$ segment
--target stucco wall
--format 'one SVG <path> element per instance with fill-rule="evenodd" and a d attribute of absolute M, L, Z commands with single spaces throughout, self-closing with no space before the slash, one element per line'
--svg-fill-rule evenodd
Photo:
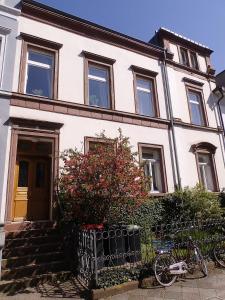
<path fill-rule="evenodd" d="M 84 103 L 84 59 L 81 53 L 83 50 L 111 58 L 116 60 L 113 66 L 114 72 L 115 106 L 117 110 L 134 113 L 135 111 L 133 76 L 130 66 L 134 65 L 160 73 L 156 77 L 160 112 L 161 118 L 166 118 L 166 112 L 163 86 L 162 82 L 161 69 L 158 60 L 146 57 L 130 51 L 115 46 L 59 29 L 54 27 L 21 17 L 20 20 L 19 31 L 46 39 L 56 41 L 53 37 L 57 37 L 57 42 L 63 44 L 63 46 L 60 50 L 59 69 L 59 93 L 58 98 L 62 100 L 70 101 L 78 103 Z M 20 51 L 21 42 L 18 44 L 14 82 L 13 90 L 17 92 L 18 86 L 18 81 L 20 58 L 21 49 Z"/>
<path fill-rule="evenodd" d="M 204 99 L 203 100 L 205 104 L 208 121 L 210 127 L 217 127 L 216 119 L 215 114 L 215 101 L 214 97 L 211 92 L 209 84 L 207 80 L 181 72 L 171 67 L 168 67 L 169 85 L 170 85 L 172 105 L 175 118 L 179 118 L 185 122 L 190 123 L 190 116 L 188 106 L 188 102 L 185 84 L 183 80 L 184 77 L 203 83 L 202 89 L 203 91 L 203 95 Z M 212 89 L 215 87 L 213 84 Z"/>
<path fill-rule="evenodd" d="M 118 129 L 121 128 L 124 135 L 130 138 L 130 141 L 134 151 L 138 151 L 138 143 L 146 143 L 159 145 L 163 145 L 165 158 L 168 184 L 168 188 L 170 192 L 173 191 L 174 186 L 169 145 L 168 136 L 168 131 L 165 129 L 152 128 L 116 122 L 80 117 L 66 115 L 28 109 L 17 107 L 11 107 L 10 114 L 11 116 L 25 118 L 50 121 L 54 122 L 56 121 L 64 124 L 60 131 L 60 151 L 70 148 L 75 148 L 76 146 L 79 150 L 83 151 L 84 136 L 92 137 L 96 137 L 96 134 L 100 134 L 104 130 L 106 135 L 111 138 L 118 136 Z"/>
<path fill-rule="evenodd" d="M 220 189 L 221 188 L 225 187 L 225 163 L 223 155 L 222 155 L 220 139 L 218 134 L 200 131 L 196 130 L 186 129 L 178 126 L 175 130 L 177 139 L 177 145 L 180 168 L 182 184 L 184 186 L 194 186 L 198 181 L 198 176 L 196 163 L 195 156 L 190 149 L 192 145 L 202 142 L 207 142 L 212 144 L 217 147 L 215 157 L 215 161 L 218 177 Z"/>

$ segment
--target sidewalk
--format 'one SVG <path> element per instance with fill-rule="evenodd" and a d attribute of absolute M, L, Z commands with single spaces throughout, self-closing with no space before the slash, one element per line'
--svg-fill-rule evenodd
<path fill-rule="evenodd" d="M 225 270 L 219 269 L 214 269 L 209 272 L 209 276 L 206 278 L 193 278 L 181 279 L 172 286 L 167 288 L 160 287 L 152 288 L 139 289 L 135 290 L 122 294 L 100 300 L 163 300 L 225 300 Z"/>
<path fill-rule="evenodd" d="M 100 300 L 225 300 L 225 269 L 214 269 L 209 272 L 209 276 L 206 278 L 197 278 L 199 274 L 195 274 L 193 279 L 190 277 L 185 279 L 181 279 L 172 286 L 168 288 L 159 287 L 138 289 L 122 294 Z M 54 284 L 42 284 L 33 289 L 29 288 L 15 295 L 11 296 L 0 293 L 0 300 L 56 300 L 62 299 L 66 300 L 71 299 L 87 299 L 87 293 L 81 285 L 74 279 L 71 279 L 62 283 L 58 282 Z"/>

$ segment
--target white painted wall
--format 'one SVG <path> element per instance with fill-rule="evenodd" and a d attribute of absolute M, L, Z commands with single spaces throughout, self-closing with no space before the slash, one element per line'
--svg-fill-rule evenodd
<path fill-rule="evenodd" d="M 198 59 L 199 67 L 202 72 L 206 72 L 207 70 L 206 60 L 204 56 L 198 55 Z"/>
<path fill-rule="evenodd" d="M 69 32 L 22 17 L 19 18 L 19 31 L 45 39 L 54 41 L 63 44 L 59 57 L 59 99 L 84 104 L 84 59 L 81 53 L 83 50 L 108 57 L 116 60 L 114 65 L 115 105 L 116 110 L 124 111 L 134 113 L 135 111 L 133 81 L 133 76 L 129 66 L 134 65 L 160 73 L 156 76 L 160 113 L 161 118 L 167 118 L 165 99 L 160 63 L 155 59 L 151 58 L 105 43 Z M 94 136 L 104 130 L 107 136 L 112 137 L 116 136 L 118 127 L 122 128 L 123 134 L 129 137 L 135 151 L 137 151 L 137 143 L 145 143 L 163 145 L 165 157 L 168 186 L 169 192 L 172 192 L 174 187 L 171 159 L 171 152 L 169 144 L 168 131 L 163 129 L 159 129 L 114 122 L 67 115 L 43 111 L 28 109 L 12 106 L 10 109 L 10 116 L 54 122 L 65 123 L 61 130 L 60 139 L 60 152 L 68 148 L 75 147 L 82 149 L 85 136 Z M 200 142 L 209 142 L 213 144 L 217 147 L 216 158 L 216 163 L 220 186 L 221 188 L 225 186 L 225 179 L 224 164 L 219 137 L 216 133 L 205 132 L 177 127 L 175 131 L 176 135 L 178 150 L 178 156 L 180 167 L 183 186 L 194 186 L 198 181 L 197 168 L 194 155 L 190 151 L 191 145 Z M 187 77 L 204 83 L 203 89 L 209 123 L 210 127 L 217 127 L 214 109 L 214 101 L 207 81 L 194 75 L 192 75 L 172 67 L 168 67 L 169 84 L 170 86 L 173 109 L 175 118 L 179 118 L 183 121 L 189 123 L 190 121 L 187 98 L 183 77 Z M 21 49 L 21 40 L 17 39 L 17 44 L 13 86 L 13 91 L 18 92 L 18 85 Z M 171 44 L 171 50 L 174 54 L 174 60 L 179 62 L 177 48 L 175 44 Z M 6 159 L 4 174 L 6 174 L 8 167 L 8 163 Z M 200 57 L 200 65 L 202 69 L 204 65 Z M 10 134 L 8 134 L 7 148 L 9 145 Z M 6 208 L 3 205 L 1 212 Z"/>
<path fill-rule="evenodd" d="M 135 111 L 133 80 L 133 75 L 130 66 L 134 65 L 160 73 L 156 76 L 157 84 L 157 89 L 159 102 L 159 106 L 162 118 L 166 118 L 166 114 L 164 94 L 162 81 L 161 70 L 158 60 L 146 57 L 130 51 L 96 40 L 88 38 L 32 20 L 20 16 L 19 31 L 46 39 L 55 41 L 54 37 L 57 37 L 57 42 L 63 44 L 63 46 L 60 50 L 59 71 L 59 99 L 79 103 L 84 103 L 84 59 L 81 54 L 83 50 L 117 60 L 113 66 L 114 72 L 115 100 L 115 106 L 117 110 L 134 113 Z M 18 42 L 13 90 L 16 92 L 18 89 L 18 81 L 21 47 L 21 42 Z"/>
<path fill-rule="evenodd" d="M 174 61 L 179 63 L 180 62 L 179 59 L 178 48 L 176 44 L 169 42 L 170 51 L 174 54 L 173 61 L 174 59 Z"/>
<path fill-rule="evenodd" d="M 185 122 L 190 123 L 190 116 L 188 106 L 188 102 L 185 84 L 183 80 L 184 77 L 200 82 L 204 84 L 202 88 L 203 89 L 203 93 L 206 110 L 207 115 L 210 127 L 217 127 L 216 119 L 215 114 L 215 107 L 214 98 L 212 95 L 208 81 L 205 79 L 199 78 L 193 75 L 193 76 L 175 69 L 172 67 L 168 67 L 168 71 L 169 83 L 171 91 L 171 96 L 174 115 L 175 118 L 179 118 Z M 212 85 L 212 90 L 214 87 Z"/>
<path fill-rule="evenodd" d="M 168 137 L 168 131 L 165 129 L 160 129 L 140 126 L 109 121 L 87 118 L 55 113 L 22 108 L 13 106 L 10 110 L 10 116 L 24 118 L 48 121 L 64 123 L 64 125 L 61 129 L 60 134 L 60 151 L 70 148 L 76 148 L 83 151 L 84 136 L 95 137 L 104 130 L 106 135 L 111 138 L 118 136 L 118 129 L 121 128 L 124 135 L 130 138 L 130 142 L 133 147 L 134 152 L 138 152 L 138 143 L 146 143 L 159 145 L 163 145 L 164 149 L 168 186 L 169 191 L 172 192 L 174 187 L 170 153 Z"/>
<path fill-rule="evenodd" d="M 218 134 L 206 132 L 195 130 L 187 129 L 179 127 L 175 127 L 175 131 L 178 143 L 177 144 L 179 162 L 180 166 L 181 178 L 183 186 L 195 186 L 198 181 L 198 176 L 195 156 L 190 149 L 192 145 L 202 142 L 207 142 L 212 144 L 216 146 L 217 148 L 215 156 L 215 161 L 219 183 L 220 190 L 225 186 L 225 162 L 222 154 L 220 140 Z"/>

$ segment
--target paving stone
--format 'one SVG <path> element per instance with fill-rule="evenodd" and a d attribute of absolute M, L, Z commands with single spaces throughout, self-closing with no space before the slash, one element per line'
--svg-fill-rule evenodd
<path fill-rule="evenodd" d="M 199 288 L 199 293 L 202 300 L 205 300 L 211 297 L 211 298 L 217 296 L 216 290 L 214 289 L 207 289 Z"/>

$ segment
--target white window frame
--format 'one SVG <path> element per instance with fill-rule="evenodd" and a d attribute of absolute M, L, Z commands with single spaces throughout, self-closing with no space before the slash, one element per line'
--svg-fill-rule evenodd
<path fill-rule="evenodd" d="M 196 91 L 194 91 L 190 89 L 188 91 L 188 100 L 190 105 L 191 121 L 192 123 L 196 125 L 205 126 L 205 122 L 203 109 L 202 104 L 202 98 L 198 92 Z M 198 110 L 201 121 L 201 124 L 195 124 L 193 120 L 193 118 L 191 106 L 193 104 L 198 106 Z M 196 100 L 192 100 L 190 97 L 190 95 L 191 93 L 197 95 L 199 101 Z"/>
<path fill-rule="evenodd" d="M 202 179 L 201 175 L 201 171 L 200 172 L 200 176 L 202 181 L 203 181 L 203 185 L 208 191 L 212 191 L 212 190 L 208 188 L 207 179 L 207 175 L 206 175 L 207 173 L 205 167 L 208 166 L 210 167 L 210 170 L 212 178 L 212 184 L 214 188 L 214 178 L 213 178 L 214 176 L 211 162 L 210 155 L 211 154 L 198 153 L 198 163 L 199 167 L 200 171 L 202 169 L 203 177 Z M 209 155 L 209 159 L 210 163 L 209 165 L 207 162 L 200 162 L 199 159 L 199 155 Z"/>
<path fill-rule="evenodd" d="M 141 91 L 146 93 L 151 96 L 149 96 L 149 100 L 151 103 L 151 105 L 153 109 L 153 117 L 155 116 L 156 112 L 155 113 L 155 108 L 153 89 L 153 81 L 152 83 L 151 79 L 141 77 L 137 76 L 136 79 L 136 87 L 137 91 Z M 138 86 L 138 80 L 141 80 L 146 81 L 150 83 L 150 87 L 149 89 L 141 87 Z M 140 101 L 138 93 L 137 92 L 138 108 L 140 105 Z M 140 114 L 140 111 L 139 112 Z"/>
<path fill-rule="evenodd" d="M 29 55 L 29 52 L 32 51 L 39 53 L 43 53 L 40 51 L 27 48 L 26 59 L 25 76 L 24 89 L 24 93 L 27 94 L 29 94 L 25 91 L 27 91 L 28 73 L 28 67 L 29 65 L 39 67 L 43 69 L 48 69 L 46 70 L 52 69 L 52 73 L 53 71 L 54 66 L 52 66 L 48 64 L 40 63 L 36 61 L 30 60 L 28 59 Z M 53 81 L 52 83 L 52 95 L 53 93 Z M 53 65 L 54 63 L 54 54 L 53 56 Z M 54 78 L 51 79 L 54 81 Z M 55 75 L 53 74 L 52 74 L 53 76 Z M 45 97 L 47 96 L 42 96 Z M 47 53 L 46 55 L 48 55 Z M 51 56 L 50 54 L 49 56 Z M 32 93 L 31 95 L 33 95 Z"/>
<path fill-rule="evenodd" d="M 150 185 L 150 193 L 160 193 L 160 191 L 159 190 L 155 190 L 154 187 L 153 178 L 152 165 L 155 164 L 157 168 L 158 166 L 160 169 L 160 160 L 152 159 L 143 159 L 143 162 L 147 165 L 149 169 L 150 179 L 151 180 Z M 157 186 L 157 181 L 155 185 Z M 162 187 L 162 182 L 160 183 L 161 185 Z"/>
<path fill-rule="evenodd" d="M 110 74 L 108 68 L 104 66 L 97 66 L 93 63 L 89 62 L 91 63 L 88 63 L 88 102 L 90 106 L 90 99 L 89 96 L 90 96 L 89 91 L 90 86 L 89 81 L 90 80 L 94 80 L 99 82 L 103 82 L 107 84 L 108 85 L 109 95 L 109 102 L 111 101 L 110 98 L 111 98 L 110 89 L 111 89 L 110 84 Z M 106 70 L 106 78 L 89 74 L 89 67 L 93 67 L 100 70 Z M 100 107 L 101 106 L 95 105 L 91 105 L 92 106 Z M 110 103 L 109 104 L 110 106 Z"/>

